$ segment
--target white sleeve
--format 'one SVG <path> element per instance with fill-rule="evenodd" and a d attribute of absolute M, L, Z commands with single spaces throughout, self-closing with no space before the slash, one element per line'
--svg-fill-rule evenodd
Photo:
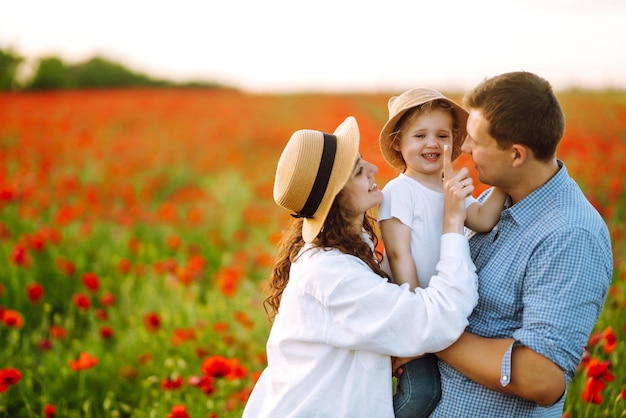
<path fill-rule="evenodd" d="M 378 211 L 378 222 L 388 219 L 397 218 L 404 224 L 410 227 L 413 225 L 413 220 L 415 208 L 415 204 L 411 191 L 404 187 L 404 183 L 396 181 L 388 184 L 383 191 L 383 200 L 379 206 Z"/>
<path fill-rule="evenodd" d="M 470 258 L 468 241 L 462 235 L 450 233 L 442 236 L 440 261 L 437 266 L 438 274 L 432 277 L 429 287 L 425 289 L 417 289 L 415 293 L 408 290 L 408 285 L 399 286 L 387 282 L 368 269 L 359 269 L 344 265 L 343 272 L 347 268 L 351 269 L 330 294 L 327 301 L 328 315 L 325 342 L 331 345 L 377 352 L 395 356 L 408 357 L 442 350 L 457 340 L 468 324 L 467 318 L 477 303 L 477 278 L 474 265 Z"/>

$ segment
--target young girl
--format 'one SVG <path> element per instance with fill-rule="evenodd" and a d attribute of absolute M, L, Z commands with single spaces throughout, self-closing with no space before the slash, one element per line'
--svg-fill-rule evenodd
<path fill-rule="evenodd" d="M 274 320 L 267 344 L 268 364 L 254 387 L 242 417 L 366 417 L 393 418 L 391 356 L 409 357 L 443 349 L 453 343 L 466 327 L 467 319 L 477 301 L 476 275 L 463 230 L 465 215 L 464 199 L 472 192 L 466 168 L 454 174 L 450 166 L 451 148 L 445 151 L 446 161 L 440 261 L 427 289 L 419 289 L 415 292 L 389 282 L 379 262 L 381 254 L 376 251 L 375 219 L 368 215 L 369 210 L 379 205 L 383 197 L 375 182 L 377 167 L 362 159 L 359 153 L 359 130 L 355 119 L 349 116 L 331 135 L 315 130 L 299 130 L 292 135 L 278 162 L 274 188 L 274 198 L 277 204 L 291 212 L 295 219 L 285 233 L 269 282 L 269 295 L 265 301 L 269 316 Z M 408 326 L 405 318 L 416 318 Z"/>
<path fill-rule="evenodd" d="M 380 133 L 380 147 L 385 160 L 401 173 L 383 188 L 384 198 L 379 210 L 378 218 L 385 248 L 384 268 L 397 284 L 408 283 L 411 289 L 427 288 L 431 278 L 435 273 L 439 256 L 444 204 L 444 186 L 442 179 L 444 145 L 452 146 L 452 160 L 460 156 L 460 148 L 466 135 L 466 124 L 468 113 L 459 105 L 435 90 L 426 88 L 415 88 L 389 100 L 389 119 Z M 405 365 L 403 374 L 398 381 L 396 393 L 393 400 L 396 417 L 428 417 L 441 397 L 440 379 L 436 356 L 429 354 Z M 480 233 L 490 231 L 498 222 L 506 194 L 496 188 L 482 205 L 470 195 L 465 202 L 467 208 L 465 226 Z M 472 178 L 463 180 L 464 185 L 473 188 Z M 420 318 L 403 318 L 403 324 L 407 321 L 420 322 Z"/>

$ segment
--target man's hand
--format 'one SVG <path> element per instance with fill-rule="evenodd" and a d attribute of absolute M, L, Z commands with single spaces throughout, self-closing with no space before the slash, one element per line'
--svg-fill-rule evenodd
<path fill-rule="evenodd" d="M 421 356 L 409 357 L 392 357 L 392 374 L 397 378 L 398 378 L 403 374 L 404 370 L 402 366 L 411 361 L 415 359 L 417 359 L 423 357 L 423 355 L 419 355 Z"/>

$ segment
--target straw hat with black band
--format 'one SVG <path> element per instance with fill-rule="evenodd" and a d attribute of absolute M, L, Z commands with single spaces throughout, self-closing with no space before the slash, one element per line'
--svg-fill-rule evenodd
<path fill-rule="evenodd" d="M 275 203 L 291 212 L 293 217 L 304 218 L 302 232 L 303 240 L 308 243 L 312 242 L 321 230 L 334 199 L 347 182 L 354 168 L 358 152 L 360 136 L 356 119 L 350 116 L 330 134 L 315 130 L 305 129 L 296 131 L 289 140 L 278 161 L 273 194 Z"/>
<path fill-rule="evenodd" d="M 404 166 L 403 159 L 400 151 L 394 150 L 391 146 L 392 141 L 397 129 L 397 123 L 407 111 L 430 101 L 439 100 L 447 102 L 452 106 L 455 116 L 458 131 L 453 139 L 451 160 L 455 160 L 461 153 L 461 146 L 464 141 L 467 134 L 466 129 L 466 125 L 468 117 L 468 112 L 461 106 L 438 91 L 430 88 L 415 88 L 404 92 L 398 96 L 391 97 L 388 102 L 389 118 L 381 131 L 379 139 L 379 143 L 382 154 L 387 163 L 391 166 L 399 170 L 404 170 Z"/>

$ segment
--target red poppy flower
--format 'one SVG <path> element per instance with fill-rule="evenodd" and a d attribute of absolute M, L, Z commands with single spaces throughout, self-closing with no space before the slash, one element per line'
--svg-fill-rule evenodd
<path fill-rule="evenodd" d="M 208 396 L 213 394 L 216 389 L 214 383 L 214 378 L 210 376 L 193 376 L 188 378 L 188 383 L 192 386 L 198 387 L 204 393 Z"/>
<path fill-rule="evenodd" d="M 125 379 L 132 380 L 136 379 L 139 375 L 139 374 L 136 368 L 131 365 L 122 365 L 120 368 L 120 376 Z"/>
<path fill-rule="evenodd" d="M 7 310 L 2 310 L 1 318 L 2 322 L 8 327 L 17 328 L 21 328 L 24 324 L 24 320 L 20 312 L 13 310 Z"/>
<path fill-rule="evenodd" d="M 613 352 L 617 347 L 617 336 L 615 332 L 611 327 L 607 327 L 603 332 L 604 344 L 603 348 L 605 353 L 609 354 Z"/>
<path fill-rule="evenodd" d="M 63 327 L 55 325 L 51 325 L 49 330 L 51 338 L 58 339 L 62 339 L 66 338 L 67 334 L 67 332 Z"/>
<path fill-rule="evenodd" d="M 610 364 L 608 361 L 604 361 L 600 362 L 598 359 L 594 358 L 589 363 L 587 369 L 587 376 L 592 378 L 603 379 L 607 381 L 611 381 L 615 378 L 609 370 Z"/>
<path fill-rule="evenodd" d="M 5 368 L 0 370 L 0 393 L 5 392 L 11 386 L 16 384 L 20 381 L 22 376 L 21 372 L 17 369 L 13 368 Z"/>
<path fill-rule="evenodd" d="M 145 327 L 146 327 L 148 331 L 152 332 L 156 332 L 160 327 L 161 326 L 161 322 L 159 314 L 156 312 L 151 312 L 147 314 L 146 314 L 143 319 Z"/>
<path fill-rule="evenodd" d="M 231 379 L 239 379 L 243 378 L 248 374 L 248 370 L 241 364 L 238 358 L 232 358 L 229 360 L 230 372 L 224 378 Z"/>
<path fill-rule="evenodd" d="M 109 339 L 113 338 L 115 333 L 114 332 L 113 328 L 107 325 L 103 325 L 100 329 L 99 334 L 100 332 L 100 336 L 104 339 Z"/>
<path fill-rule="evenodd" d="M 153 357 L 154 356 L 150 353 L 144 353 L 138 357 L 138 363 L 142 365 L 144 365 L 152 361 Z"/>
<path fill-rule="evenodd" d="M 236 267 L 227 267 L 217 272 L 215 279 L 218 287 L 225 297 L 234 297 L 237 291 L 239 284 L 243 277 L 243 272 L 240 268 Z"/>
<path fill-rule="evenodd" d="M 102 306 L 107 307 L 114 305 L 116 301 L 115 295 L 110 292 L 106 292 L 108 293 L 103 294 L 100 299 L 100 304 L 101 302 Z"/>
<path fill-rule="evenodd" d="M 188 418 L 190 417 L 184 405 L 177 405 L 173 406 L 167 418 Z"/>
<path fill-rule="evenodd" d="M 204 271 L 206 267 L 207 261 L 201 256 L 193 253 L 187 261 L 185 268 L 187 274 L 191 280 L 197 280 L 201 278 Z"/>
<path fill-rule="evenodd" d="M 11 237 L 11 233 L 7 226 L 2 222 L 0 222 L 0 239 L 10 238 Z"/>
<path fill-rule="evenodd" d="M 182 244 L 182 239 L 178 236 L 173 234 L 169 234 L 165 239 L 165 243 L 168 248 L 174 251 L 178 250 Z"/>
<path fill-rule="evenodd" d="M 46 404 L 44 407 L 44 417 L 47 418 L 54 418 L 56 413 L 56 409 L 54 405 L 50 404 Z"/>
<path fill-rule="evenodd" d="M 26 290 L 27 296 L 30 302 L 34 304 L 40 302 L 43 297 L 45 292 L 43 286 L 38 283 L 31 283 L 26 286 Z"/>
<path fill-rule="evenodd" d="M 68 260 L 64 258 L 61 257 L 56 260 L 56 265 L 59 270 L 68 276 L 72 276 L 76 273 L 76 269 L 75 264 Z"/>
<path fill-rule="evenodd" d="M 27 251 L 26 245 L 21 244 L 17 244 L 13 249 L 10 257 L 10 261 L 16 265 L 22 267 L 26 267 L 30 265 L 30 257 Z"/>
<path fill-rule="evenodd" d="M 73 300 L 74 305 L 78 308 L 82 310 L 87 310 L 89 309 L 91 305 L 91 301 L 87 295 L 81 292 L 79 292 L 74 295 Z"/>
<path fill-rule="evenodd" d="M 117 267 L 118 271 L 123 274 L 127 274 L 129 273 L 132 266 L 132 265 L 131 261 L 125 258 L 119 261 Z"/>
<path fill-rule="evenodd" d="M 130 252 L 134 254 L 138 254 L 141 246 L 141 242 L 138 238 L 134 238 L 134 237 L 129 240 L 128 245 Z"/>
<path fill-rule="evenodd" d="M 589 350 L 599 343 L 602 339 L 602 332 L 596 332 L 592 334 L 591 334 L 588 341 L 587 345 L 587 349 L 589 349 Z"/>
<path fill-rule="evenodd" d="M 209 355 L 209 350 L 203 347 L 196 347 L 195 349 L 195 353 L 199 358 L 203 358 Z"/>
<path fill-rule="evenodd" d="M 256 371 L 251 374 L 252 379 L 252 382 L 255 384 L 261 376 L 262 372 L 263 371 Z"/>
<path fill-rule="evenodd" d="M 82 281 L 85 287 L 92 293 L 97 293 L 100 285 L 98 276 L 95 273 L 89 272 L 85 273 L 84 273 L 82 277 Z"/>
<path fill-rule="evenodd" d="M 241 324 L 244 328 L 248 329 L 252 329 L 254 325 L 254 324 L 253 320 L 244 312 L 242 311 L 238 311 L 234 313 L 235 321 Z"/>
<path fill-rule="evenodd" d="M 108 314 L 106 310 L 102 309 L 96 309 L 94 312 L 95 318 L 101 321 L 106 321 L 108 318 Z"/>
<path fill-rule="evenodd" d="M 213 356 L 204 360 L 204 361 L 201 367 L 202 370 L 205 375 L 215 377 L 223 377 L 231 372 L 231 367 L 229 361 L 225 357 L 219 356 Z"/>
<path fill-rule="evenodd" d="M 162 380 L 161 383 L 161 387 L 165 390 L 174 390 L 182 388 L 183 380 L 181 377 L 173 378 L 169 377 L 167 378 Z"/>
<path fill-rule="evenodd" d="M 213 328 L 214 332 L 221 334 L 224 333 L 229 330 L 230 327 L 229 324 L 223 321 L 218 321 L 214 323 Z"/>
<path fill-rule="evenodd" d="M 38 231 L 37 231 L 30 237 L 29 242 L 30 248 L 38 252 L 42 252 L 45 247 L 46 242 L 46 238 L 45 233 Z"/>
<path fill-rule="evenodd" d="M 589 377 L 586 381 L 584 388 L 581 394 L 581 398 L 584 402 L 596 404 L 601 404 L 603 399 L 601 393 L 605 386 L 605 383 L 600 380 Z"/>
<path fill-rule="evenodd" d="M 153 265 L 153 268 L 155 272 L 159 274 L 174 273 L 178 270 L 178 264 L 176 260 L 172 259 L 167 259 L 165 260 L 156 261 Z"/>
<path fill-rule="evenodd" d="M 187 341 L 195 340 L 197 337 L 196 331 L 191 328 L 178 328 L 173 331 L 172 338 L 172 344 L 177 346 Z"/>
<path fill-rule="evenodd" d="M 83 370 L 91 368 L 98 364 L 98 359 L 87 352 L 82 352 L 76 361 L 72 360 L 69 363 L 71 369 L 75 371 Z"/>

